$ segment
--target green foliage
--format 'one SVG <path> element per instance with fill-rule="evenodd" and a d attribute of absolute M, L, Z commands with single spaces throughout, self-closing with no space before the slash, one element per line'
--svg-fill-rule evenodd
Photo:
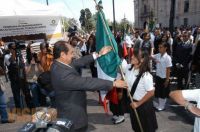
<path fill-rule="evenodd" d="M 87 32 L 92 32 L 90 31 L 94 30 L 96 23 L 96 15 L 92 15 L 91 11 L 87 8 L 86 9 L 82 9 L 80 12 L 81 14 L 79 20 L 81 24 L 81 28 Z"/>

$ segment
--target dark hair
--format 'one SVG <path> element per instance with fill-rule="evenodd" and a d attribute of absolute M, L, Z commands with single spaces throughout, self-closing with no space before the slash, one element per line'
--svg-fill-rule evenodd
<path fill-rule="evenodd" d="M 149 52 L 146 50 L 140 49 L 142 50 L 137 50 L 133 52 L 133 54 L 141 64 L 139 68 L 139 75 L 144 75 L 142 74 L 148 71 L 150 71 L 150 64 L 149 60 L 150 60 L 149 56 Z M 132 69 L 134 66 L 133 64 L 129 70 L 133 70 Z M 140 60 L 143 59 L 143 61 Z"/>
<path fill-rule="evenodd" d="M 26 51 L 27 55 L 26 57 L 28 58 L 26 58 L 29 65 L 30 64 L 32 59 L 34 59 L 36 63 L 40 63 L 39 62 L 37 53 L 31 53 L 30 47 L 29 49 L 28 47 Z"/>
<path fill-rule="evenodd" d="M 166 48 L 169 48 L 169 44 L 168 43 L 164 41 L 160 41 L 158 44 L 158 45 L 162 45 Z"/>
<path fill-rule="evenodd" d="M 30 47 L 27 47 L 26 52 L 26 58 L 29 65 L 31 61 L 32 60 L 32 56 L 31 49 Z"/>
<path fill-rule="evenodd" d="M 70 48 L 66 45 L 70 45 L 65 41 L 59 41 L 54 44 L 53 55 L 54 59 L 56 59 L 60 57 L 61 52 L 63 52 L 68 53 L 69 49 Z"/>
<path fill-rule="evenodd" d="M 40 43 L 40 50 L 41 50 L 45 48 L 47 48 L 46 45 L 46 43 Z"/>
<path fill-rule="evenodd" d="M 8 45 L 8 49 L 13 49 L 13 47 L 12 46 L 16 44 L 14 43 L 9 43 Z"/>

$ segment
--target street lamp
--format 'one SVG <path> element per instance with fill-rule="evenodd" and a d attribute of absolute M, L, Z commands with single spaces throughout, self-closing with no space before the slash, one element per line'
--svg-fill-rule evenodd
<path fill-rule="evenodd" d="M 49 5 L 48 0 L 46 0 L 47 7 Z"/>

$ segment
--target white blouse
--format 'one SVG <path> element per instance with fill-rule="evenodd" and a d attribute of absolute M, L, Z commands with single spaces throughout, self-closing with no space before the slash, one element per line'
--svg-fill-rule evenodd
<path fill-rule="evenodd" d="M 150 91 L 154 90 L 153 83 L 153 79 L 152 75 L 148 72 L 145 72 L 140 79 L 139 83 L 138 84 L 135 92 L 133 96 L 132 94 L 133 98 L 134 99 L 139 101 L 140 100 L 146 95 L 148 91 Z M 131 92 L 132 86 L 133 84 L 136 79 L 138 74 L 139 74 L 139 70 L 137 69 L 132 68 L 132 70 L 129 70 L 131 66 L 131 65 L 126 63 L 126 62 L 123 61 L 122 63 L 122 67 L 123 71 L 125 74 L 125 78 L 128 85 L 128 88 Z"/>

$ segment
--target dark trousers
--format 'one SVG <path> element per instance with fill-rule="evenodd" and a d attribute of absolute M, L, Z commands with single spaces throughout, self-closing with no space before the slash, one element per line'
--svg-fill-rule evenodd
<path fill-rule="evenodd" d="M 31 103 L 31 98 L 30 91 L 28 90 L 26 81 L 23 79 L 19 79 L 19 77 L 13 75 L 9 75 L 9 77 L 11 84 L 11 88 L 13 95 L 16 109 L 17 108 L 21 108 L 25 107 L 25 105 L 23 101 L 23 96 L 24 94 L 25 98 L 26 104 L 28 108 L 32 108 L 33 106 L 32 101 Z M 23 95 L 22 93 L 20 92 L 23 92 Z"/>
<path fill-rule="evenodd" d="M 41 106 L 40 105 L 40 97 L 39 99 L 40 95 L 39 86 L 37 83 L 28 83 L 28 89 L 30 90 L 31 96 L 31 101 L 33 105 L 34 108 L 37 107 Z"/>
<path fill-rule="evenodd" d="M 110 102 L 110 109 L 113 114 L 114 115 L 121 116 L 119 115 L 124 115 L 124 112 L 122 100 L 120 100 L 119 99 L 118 104 L 112 104 L 114 103 Z"/>
<path fill-rule="evenodd" d="M 168 97 L 169 93 L 169 87 L 167 86 L 166 88 L 164 85 L 166 79 L 164 77 L 164 79 L 157 76 L 155 78 L 155 97 L 159 98 L 163 98 L 163 99 Z"/>
<path fill-rule="evenodd" d="M 177 81 L 179 90 L 180 89 L 185 89 L 186 88 L 187 80 L 188 82 L 188 77 L 189 69 L 183 68 L 177 68 L 176 71 Z"/>
<path fill-rule="evenodd" d="M 15 80 L 10 79 L 12 93 L 13 95 L 15 106 L 17 108 L 22 108 L 23 106 L 21 105 L 23 105 L 22 101 L 22 97 L 20 97 L 20 90 L 19 83 Z"/>

